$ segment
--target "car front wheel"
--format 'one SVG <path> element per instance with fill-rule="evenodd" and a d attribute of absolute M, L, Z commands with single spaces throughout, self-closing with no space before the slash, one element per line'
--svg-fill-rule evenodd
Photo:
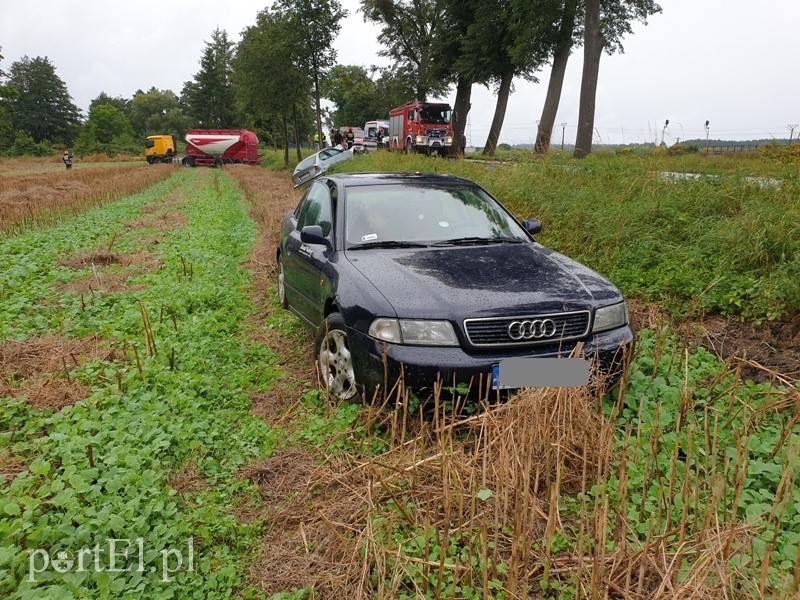
<path fill-rule="evenodd" d="M 344 322 L 341 313 L 330 313 L 322 323 L 317 334 L 317 362 L 322 381 L 331 396 L 339 400 L 356 400 L 359 393 L 359 387 L 356 381 L 352 361 L 352 356 L 347 343 L 347 336 Z"/>
<path fill-rule="evenodd" d="M 278 279 L 277 283 L 278 287 L 278 295 L 280 306 L 286 310 L 289 306 L 286 298 L 285 279 L 285 273 L 283 263 L 281 257 L 278 260 Z"/>

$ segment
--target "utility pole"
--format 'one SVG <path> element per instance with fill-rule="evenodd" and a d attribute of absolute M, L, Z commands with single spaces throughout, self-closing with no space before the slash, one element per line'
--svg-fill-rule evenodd
<path fill-rule="evenodd" d="M 709 132 L 710 126 L 709 128 L 710 123 L 709 120 L 706 120 L 704 125 L 706 133 L 706 154 L 708 154 L 709 136 Z"/>
<path fill-rule="evenodd" d="M 662 134 L 661 145 L 664 145 L 664 142 L 665 132 L 669 124 L 669 120 L 668 118 L 665 122 L 665 123 L 662 130 Z"/>
<path fill-rule="evenodd" d="M 567 127 L 567 122 L 562 122 L 561 124 L 562 128 L 562 132 L 561 149 L 562 153 L 564 150 L 565 131 L 566 125 Z"/>
<path fill-rule="evenodd" d="M 790 131 L 789 145 L 791 145 L 793 136 L 793 133 L 796 128 L 798 128 L 798 124 L 788 124 L 787 127 Z"/>

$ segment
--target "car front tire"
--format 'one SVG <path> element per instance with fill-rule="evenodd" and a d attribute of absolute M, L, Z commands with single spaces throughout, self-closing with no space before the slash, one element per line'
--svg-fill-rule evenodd
<path fill-rule="evenodd" d="M 352 356 L 347 341 L 346 327 L 342 316 L 338 311 L 328 315 L 320 326 L 316 337 L 317 363 L 322 382 L 331 396 L 338 400 L 354 401 L 359 399 L 360 389 L 354 374 Z"/>
<path fill-rule="evenodd" d="M 281 258 L 278 258 L 278 279 L 277 283 L 278 289 L 278 297 L 281 308 L 288 309 L 289 305 L 286 296 L 285 277 L 285 273 L 283 264 Z"/>

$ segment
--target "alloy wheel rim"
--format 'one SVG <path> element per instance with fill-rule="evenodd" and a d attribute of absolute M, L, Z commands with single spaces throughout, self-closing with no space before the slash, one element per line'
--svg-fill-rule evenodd
<path fill-rule="evenodd" d="M 279 261 L 278 278 L 278 288 L 279 300 L 282 304 L 285 300 L 285 283 L 284 278 L 285 278 L 283 265 Z"/>
<path fill-rule="evenodd" d="M 346 400 L 355 396 L 357 392 L 355 377 L 353 370 L 351 353 L 347 347 L 345 333 L 339 330 L 331 330 L 325 336 L 320 344 L 319 357 L 319 365 L 322 378 L 330 393 L 337 398 Z"/>

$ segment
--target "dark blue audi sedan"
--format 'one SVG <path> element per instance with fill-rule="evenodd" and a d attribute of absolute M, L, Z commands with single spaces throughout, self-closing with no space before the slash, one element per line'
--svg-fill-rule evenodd
<path fill-rule="evenodd" d="M 355 399 L 391 388 L 401 376 L 406 386 L 425 395 L 438 380 L 446 387 L 467 383 L 477 389 L 583 384 L 599 373 L 612 382 L 619 378 L 634 340 L 624 299 L 617 288 L 592 270 L 538 243 L 533 236 L 542 230 L 539 220 L 518 221 L 496 200 L 476 183 L 452 176 L 409 174 L 355 174 L 323 176 L 311 185 L 295 210 L 287 214 L 282 224 L 277 255 L 279 301 L 315 330 L 318 369 L 332 396 L 342 399 Z"/>

